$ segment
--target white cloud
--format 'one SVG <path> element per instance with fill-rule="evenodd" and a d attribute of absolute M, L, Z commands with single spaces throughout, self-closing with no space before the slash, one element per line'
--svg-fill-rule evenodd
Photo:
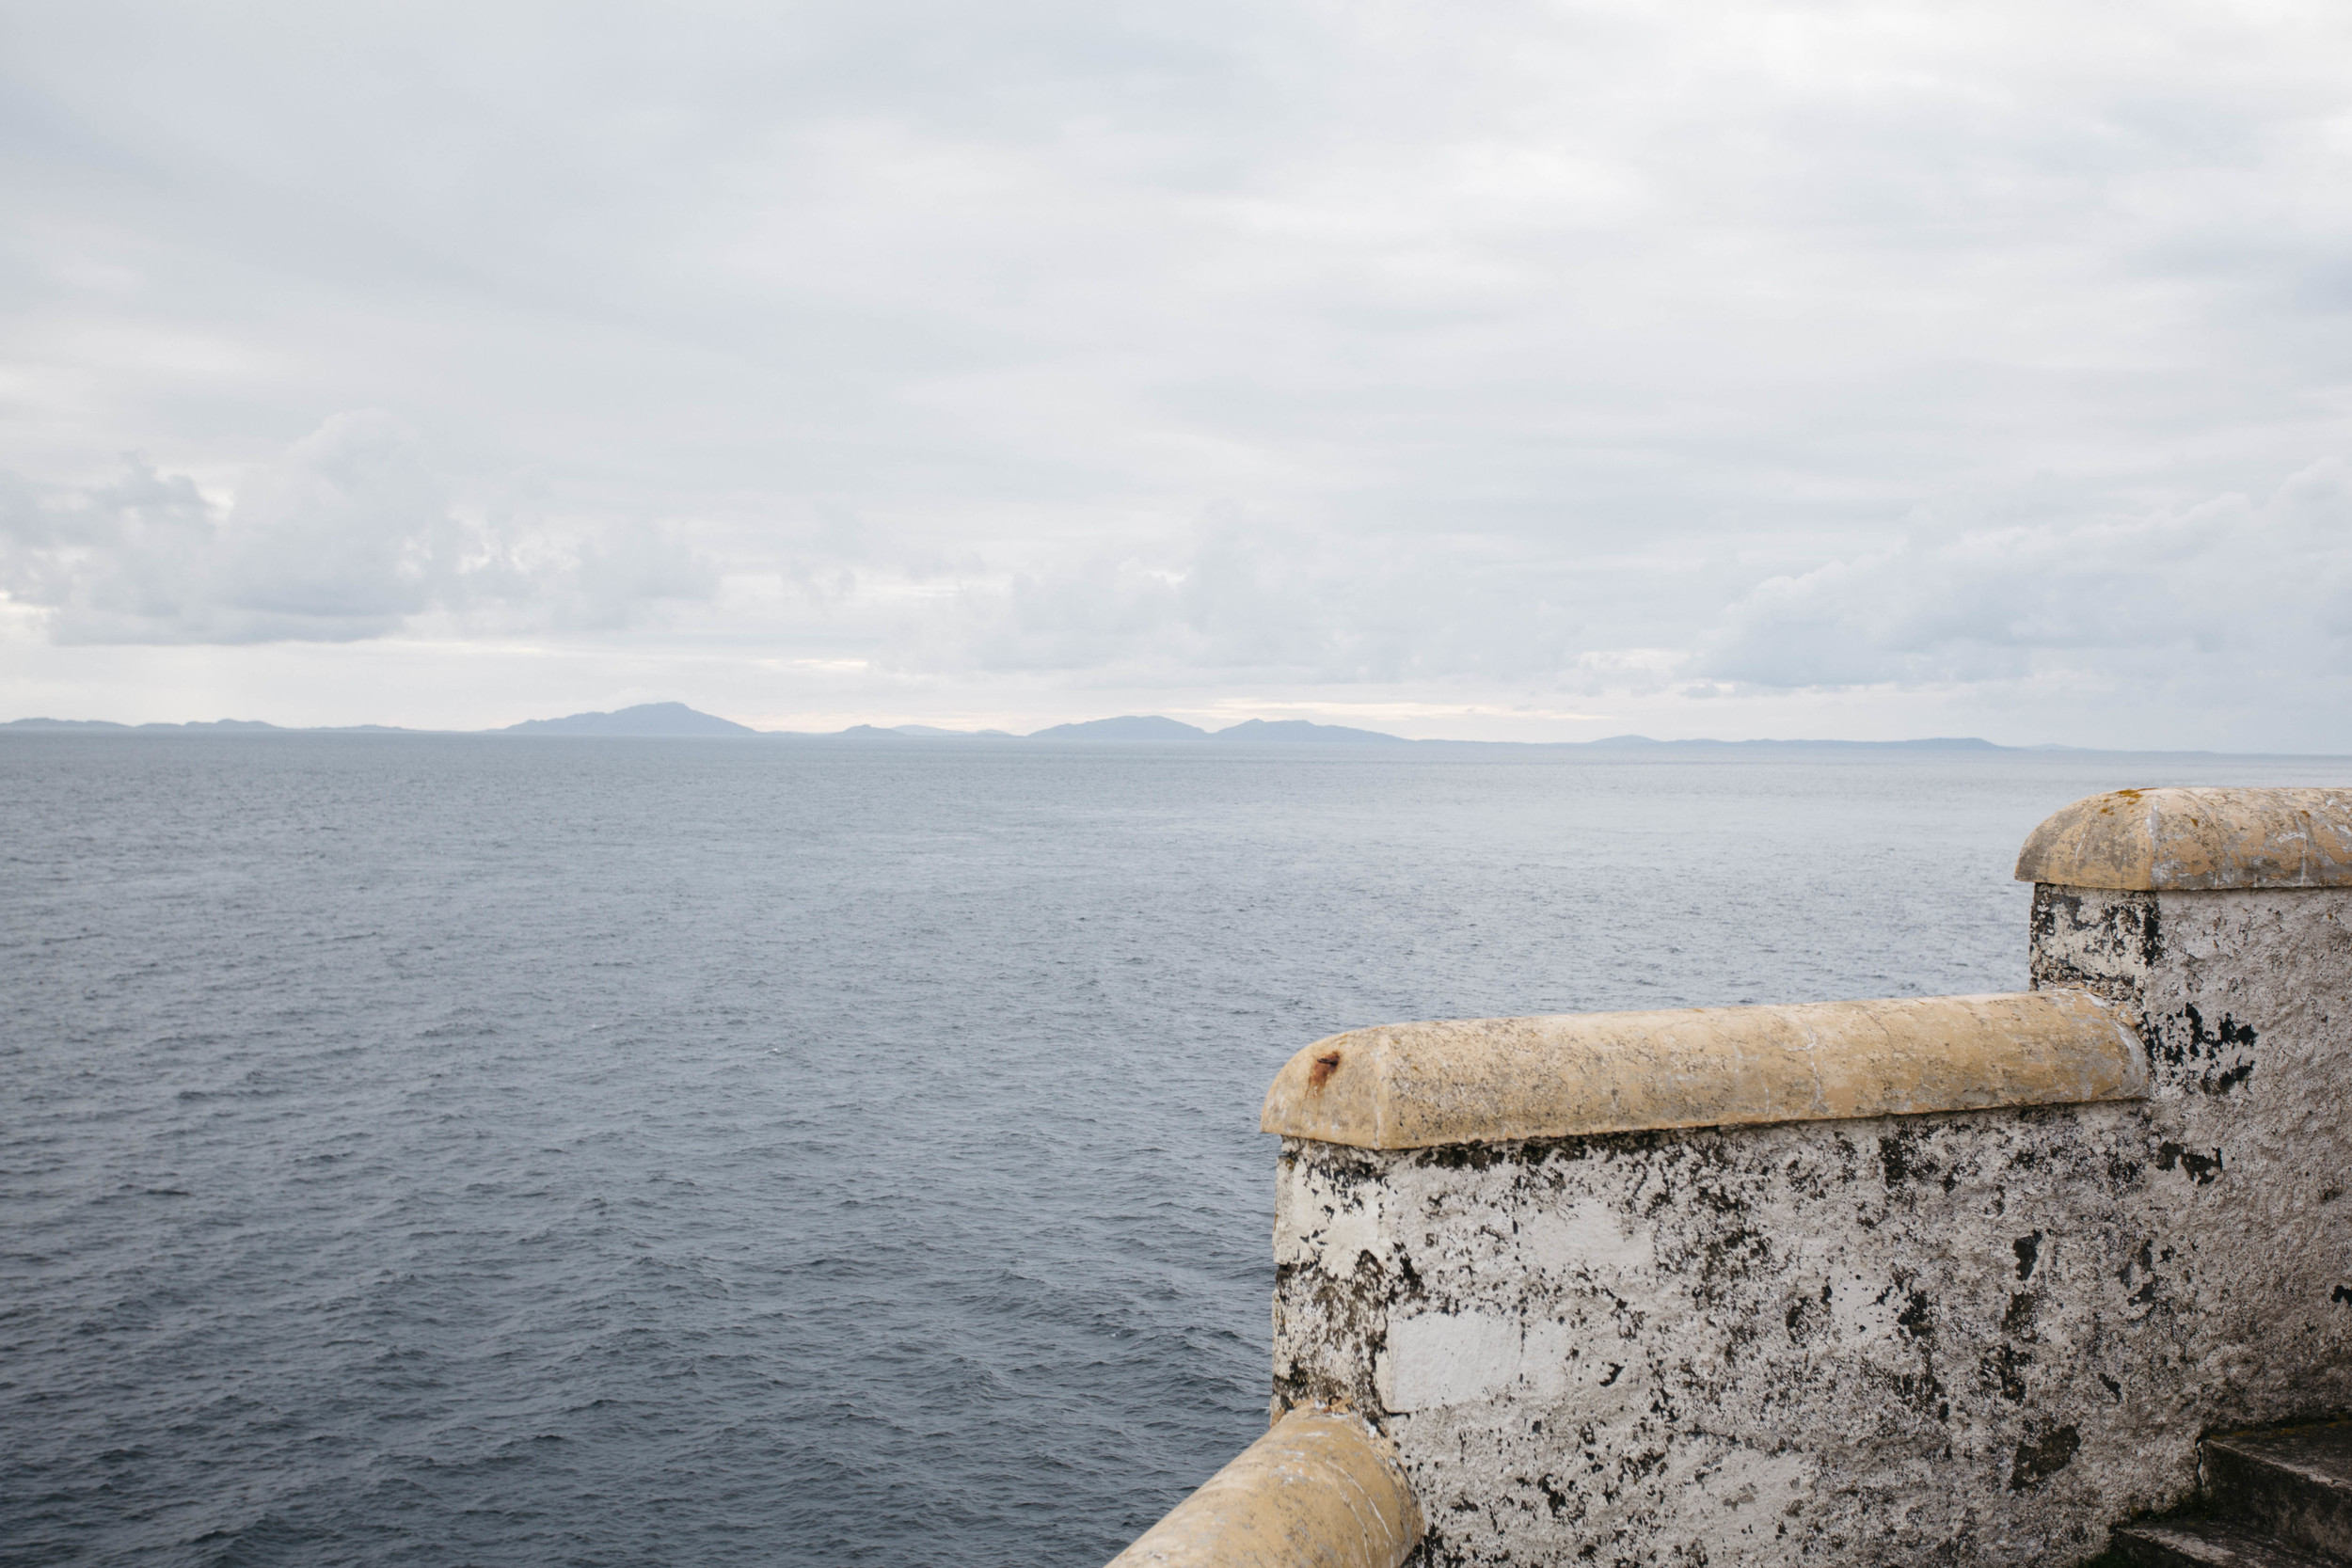
<path fill-rule="evenodd" d="M 2352 632 L 2352 468 L 2333 458 L 2304 468 L 2260 503 L 2235 494 L 2154 516 L 1945 531 L 1921 516 L 1896 544 L 1762 581 L 1733 606 L 1694 667 L 1705 677 L 1779 688 L 2016 680 L 2068 663 L 2110 676 L 2169 680 L 2197 668 L 2213 686 L 2239 683 L 2251 694 L 2280 678 L 2344 666 L 2344 639 Z"/>
<path fill-rule="evenodd" d="M 341 414 L 244 479 L 224 515 L 185 475 L 166 475 L 136 456 L 124 459 L 119 478 L 78 492 L 46 494 L 13 475 L 0 495 L 0 586 L 14 603 L 47 612 L 51 637 L 61 643 L 249 643 L 294 641 L 347 641 L 385 636 L 433 611 L 483 626 L 618 626 L 654 600 L 708 597 L 715 576 L 669 537 L 650 530 L 560 534 L 459 519 L 413 432 L 380 411 Z"/>
<path fill-rule="evenodd" d="M 714 649 L 811 683 L 864 678 L 993 712 L 993 690 L 1149 690 L 1205 711 L 1242 694 L 1581 713 L 1587 700 L 1939 688 L 2063 711 L 2185 714 L 2187 671 L 2217 735 L 2233 688 L 2295 733 L 2344 657 L 2335 501 L 2233 501 L 2352 443 L 2342 368 L 2352 350 L 2352 10 L 2296 0 L 2251 11 L 2188 2 L 1830 5 L 1518 0 L 1441 11 L 1388 2 L 711 4 L 657 15 L 545 7 L 253 8 L 220 15 L 143 0 L 91 0 L 15 19 L 1 150 L 13 219 L 0 252 L 0 467 L 13 471 L 4 585 L 62 643 L 506 638 L 621 660 Z M 287 452 L 276 434 L 371 406 L 393 409 L 433 443 L 345 420 Z M 97 480 L 124 448 L 152 464 Z M 485 476 L 534 475 L 516 500 Z"/>
<path fill-rule="evenodd" d="M 1227 517 L 1165 541 L 1086 553 L 1072 551 L 964 587 L 953 597 L 900 623 L 892 656 L 899 669 L 1085 673 L 1089 680 L 1133 678 L 1152 686 L 1284 681 L 1313 685 L 1555 680 L 1586 654 L 1581 620 L 1545 597 L 1545 588 L 1573 599 L 1573 583 L 1528 571 L 1524 552 L 1513 543 L 1471 536 L 1394 537 L 1362 548 L 1344 537 Z"/>

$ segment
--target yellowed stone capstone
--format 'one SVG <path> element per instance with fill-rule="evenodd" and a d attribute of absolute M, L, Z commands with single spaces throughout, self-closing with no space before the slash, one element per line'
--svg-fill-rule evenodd
<path fill-rule="evenodd" d="M 1261 1114 L 1263 1132 L 1383 1149 L 1664 1129 L 1863 1117 L 2138 1098 L 2146 1093 L 2147 1067 L 2139 1037 L 2119 1014 L 2089 991 L 2058 990 L 2022 993 L 1497 1019 L 1375 1026 L 1332 1036 L 1296 1053 L 1277 1075 Z"/>
<path fill-rule="evenodd" d="M 1422 1535 L 1422 1519 L 1390 1444 L 1351 1413 L 1300 1409 L 1288 1414 L 1114 1560 L 1112 1568 L 1394 1568 Z"/>
<path fill-rule="evenodd" d="M 2076 801 L 2046 819 L 2026 838 L 2014 873 L 2019 880 L 2100 889 L 2153 892 L 2352 886 L 2352 788 L 2167 788 L 2119 790 Z"/>

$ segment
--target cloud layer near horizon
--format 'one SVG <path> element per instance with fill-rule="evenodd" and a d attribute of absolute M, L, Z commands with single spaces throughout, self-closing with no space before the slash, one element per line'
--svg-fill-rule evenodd
<path fill-rule="evenodd" d="M 339 642 L 393 635 L 430 612 L 454 616 L 475 628 L 605 632 L 625 627 L 644 605 L 710 597 L 717 576 L 661 530 L 550 530 L 504 514 L 469 522 L 453 514 L 446 485 L 424 464 L 416 435 L 386 413 L 367 411 L 335 416 L 272 463 L 242 475 L 231 506 L 215 507 L 186 475 L 166 475 L 134 455 L 112 481 L 76 492 L 44 495 L 19 482 L 0 495 L 0 582 L 16 603 L 47 613 L 52 637 L 62 643 L 239 644 L 298 641 Z"/>
<path fill-rule="evenodd" d="M 1321 6 L 704 7 L 654 14 L 421 7 L 374 16 L 260 7 L 234 20 L 100 3 L 11 21 L 0 152 L 19 220 L 4 254 L 0 572 L 17 703 L 153 678 L 123 647 L 225 648 L 283 684 L 263 646 L 320 644 L 310 713 L 356 646 L 404 718 L 461 698 L 428 646 L 577 665 L 571 707 L 672 695 L 757 716 L 982 716 L 1084 717 L 1115 692 L 1172 709 L 1421 706 L 1761 731 L 2004 728 L 2003 738 L 2351 748 L 2352 484 L 2347 484 L 2352 19 L 2330 8 L 1878 7 Z M 726 694 L 664 689 L 683 657 L 736 670 Z"/>

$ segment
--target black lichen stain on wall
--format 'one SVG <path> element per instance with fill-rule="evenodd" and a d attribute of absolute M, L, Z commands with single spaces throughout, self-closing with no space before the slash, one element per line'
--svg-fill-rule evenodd
<path fill-rule="evenodd" d="M 2212 1185 L 2224 1169 L 2222 1151 L 2217 1147 L 2209 1156 L 2174 1142 L 2163 1140 L 2158 1147 L 2156 1163 L 2159 1169 L 2167 1172 L 2178 1169 L 2185 1173 L 2199 1185 Z"/>
<path fill-rule="evenodd" d="M 2086 910 L 2081 891 L 2037 883 L 2030 918 L 2029 976 L 2032 988 L 2070 987 L 2088 990 L 2137 1017 L 2143 1005 L 2139 978 L 2155 967 L 2164 954 L 2156 895 L 2146 893 L 2116 893 L 2098 896 L 2094 912 Z"/>
<path fill-rule="evenodd" d="M 1906 1129 L 1894 1134 L 1881 1137 L 1878 1141 L 1879 1157 L 1885 1187 L 1892 1190 L 1912 1180 L 1931 1178 L 1938 1174 L 1939 1164 L 1922 1150 L 1915 1130 Z"/>
<path fill-rule="evenodd" d="M 1877 1140 L 1880 1164 L 1884 1184 L 1890 1195 L 1913 1181 L 1924 1182 L 1935 1180 L 1945 1193 L 1953 1192 L 1963 1173 L 1946 1168 L 1930 1151 L 1933 1145 L 1934 1129 L 1921 1125 L 1908 1125 Z"/>
<path fill-rule="evenodd" d="M 2024 1370 L 2033 1365 L 2034 1358 L 2030 1352 L 2004 1343 L 1994 1347 L 1985 1354 L 1979 1365 L 1980 1386 L 1994 1391 L 2011 1402 L 2022 1404 L 2027 1396 Z"/>
<path fill-rule="evenodd" d="M 1790 1296 L 1783 1320 L 1790 1343 L 1801 1347 L 1816 1338 L 1834 1332 L 1836 1325 L 1830 1310 L 1833 1300 L 1833 1288 L 1823 1283 L 1817 1296 L 1808 1290 L 1800 1291 Z"/>
<path fill-rule="evenodd" d="M 1385 1347 L 1390 1309 L 1393 1305 L 1420 1299 L 1423 1285 L 1407 1259 L 1361 1251 L 1342 1276 L 1316 1263 L 1279 1262 L 1275 1271 L 1275 1309 L 1278 1320 L 1312 1330 L 1298 1336 L 1299 1349 L 1310 1353 L 1295 1356 L 1288 1371 L 1272 1380 L 1277 1413 L 1305 1404 L 1343 1406 L 1357 1410 L 1379 1426 L 1384 1415 L 1371 1379 L 1375 1358 Z M 1386 1177 L 1384 1159 L 1338 1146 L 1319 1146 L 1314 1165 L 1335 1198 L 1344 1201 L 1359 1188 L 1378 1185 Z M 1285 1152 L 1284 1165 L 1293 1166 L 1295 1157 Z"/>
<path fill-rule="evenodd" d="M 2160 1021 L 2147 1032 L 2151 1060 L 2172 1083 L 2209 1094 L 2227 1094 L 2247 1081 L 2257 1067 L 2252 1049 L 2258 1038 L 2256 1030 L 2225 1013 L 2216 1027 L 2208 1029 L 2201 1010 L 2193 1004 L 2185 1006 L 2180 1013 Z"/>
<path fill-rule="evenodd" d="M 1279 1412 L 1304 1405 L 1337 1405 L 1357 1410 L 1377 1424 L 1384 1414 L 1370 1379 L 1375 1358 L 1386 1348 L 1388 1304 L 1395 1295 L 1386 1269 L 1370 1252 L 1359 1253 L 1353 1275 L 1342 1280 L 1312 1264 L 1285 1263 L 1277 1265 L 1275 1293 L 1279 1310 L 1290 1318 L 1313 1322 L 1319 1331 L 1311 1337 L 1317 1350 L 1345 1345 L 1347 1354 L 1295 1357 L 1287 1372 L 1273 1379 L 1274 1400 Z"/>
<path fill-rule="evenodd" d="M 2012 1492 L 2031 1491 L 2070 1464 L 2082 1445 L 2077 1427 L 2070 1424 L 2057 1429 L 2035 1440 L 2021 1441 L 2016 1448 L 2009 1488 Z"/>

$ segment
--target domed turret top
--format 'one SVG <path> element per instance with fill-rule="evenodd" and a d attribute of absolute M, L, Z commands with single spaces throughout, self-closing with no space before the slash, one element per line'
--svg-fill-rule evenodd
<path fill-rule="evenodd" d="M 2077 800 L 2046 819 L 2026 838 L 2014 874 L 2019 880 L 2104 889 L 2154 892 L 2352 886 L 2352 788 L 2170 787 L 2120 790 Z"/>

